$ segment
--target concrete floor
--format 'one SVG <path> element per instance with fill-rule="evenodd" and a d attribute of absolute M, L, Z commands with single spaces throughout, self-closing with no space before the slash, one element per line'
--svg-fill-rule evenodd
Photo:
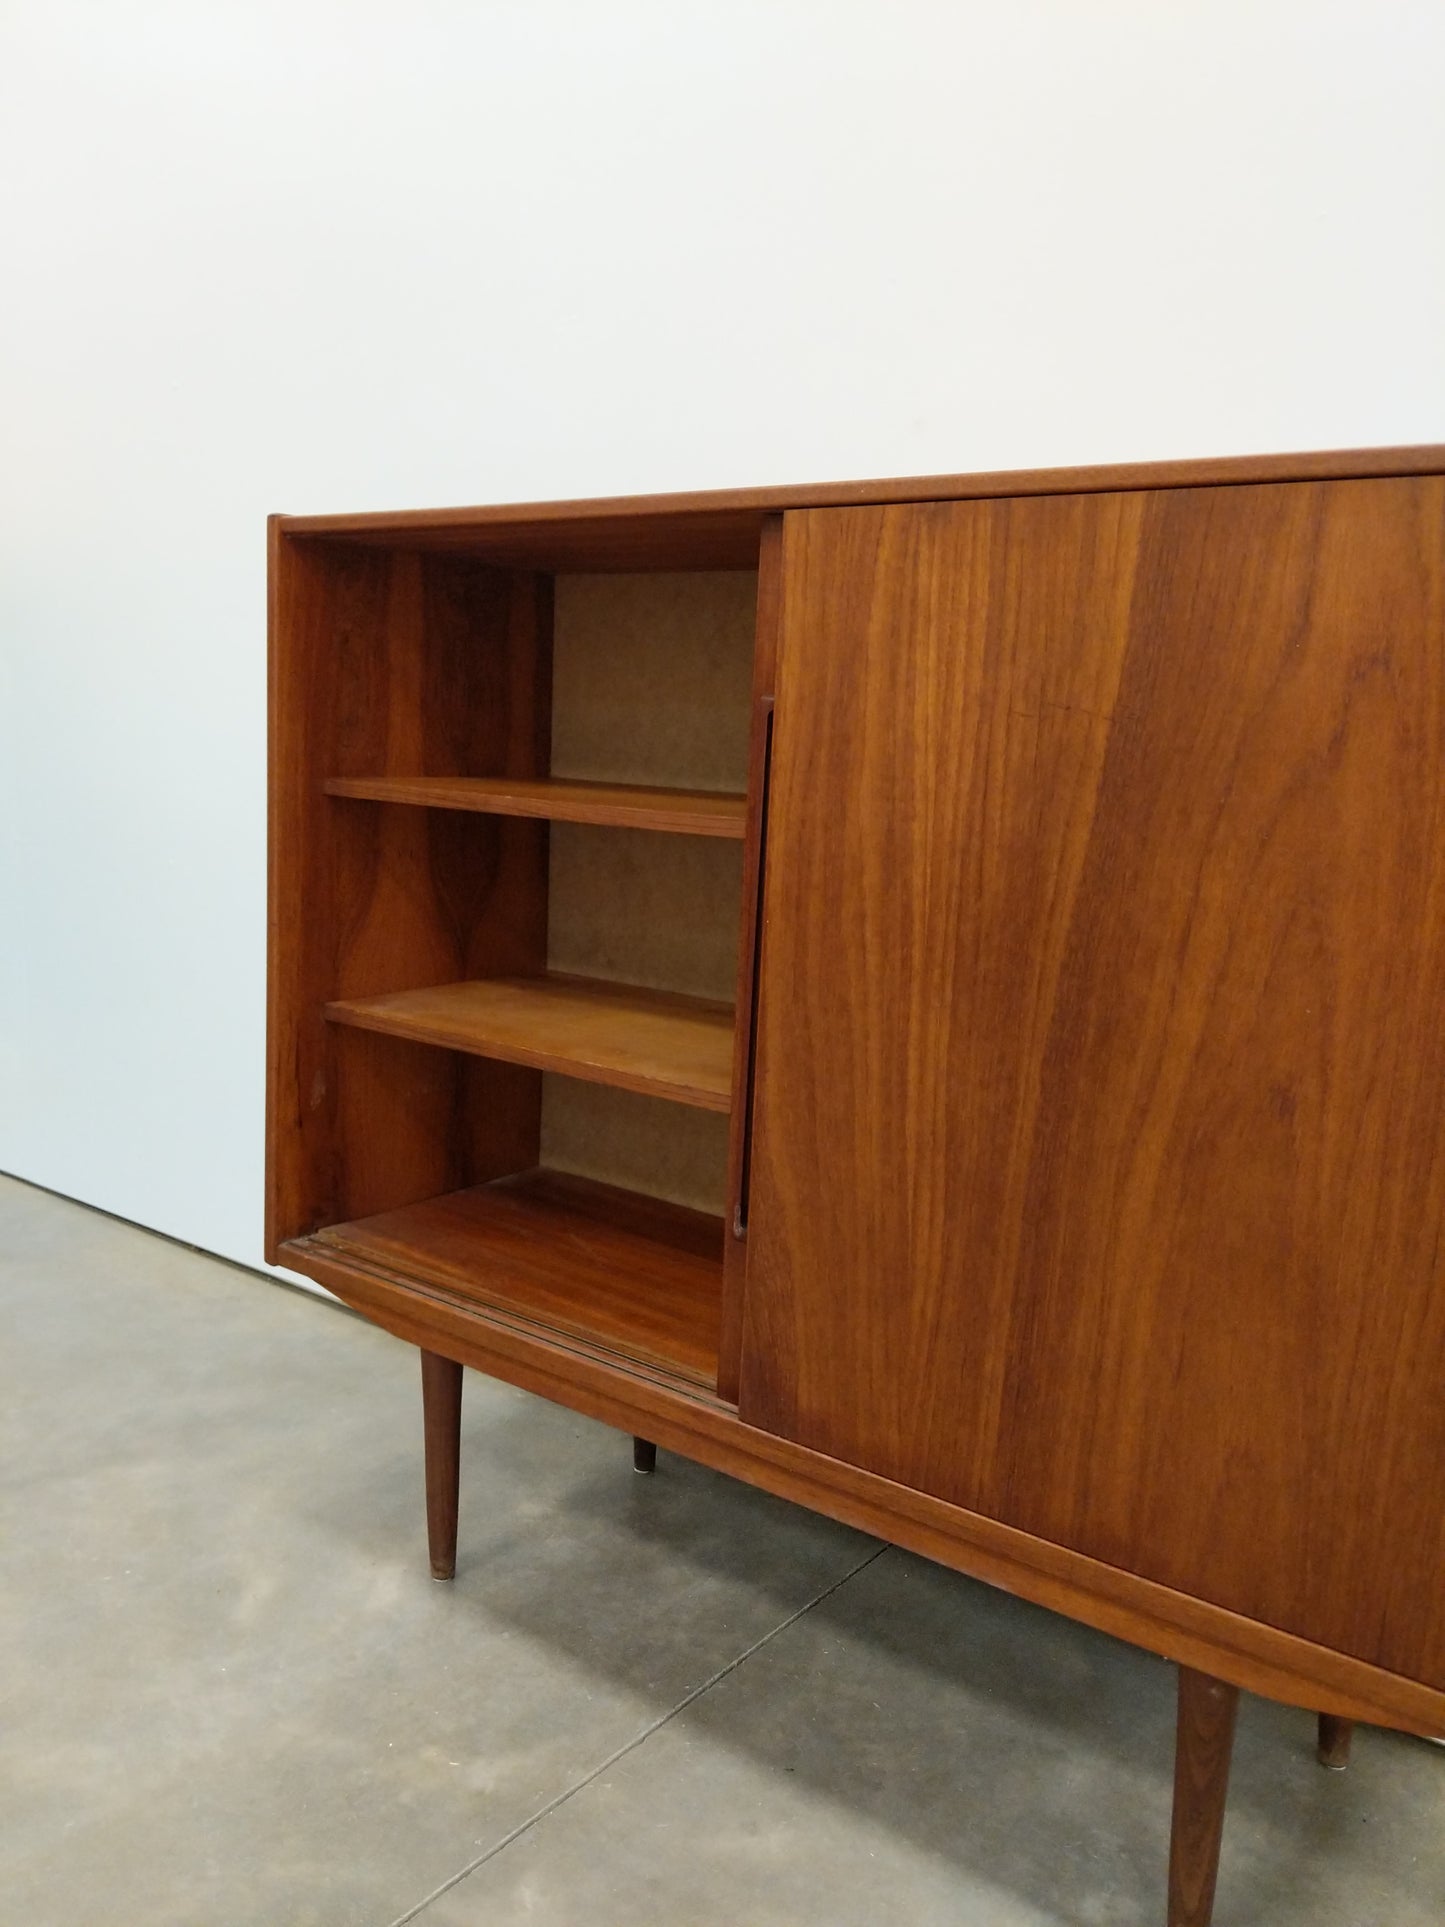
<path fill-rule="evenodd" d="M 415 1353 L 335 1308 L 23 1185 L 0 1179 L 0 1921 L 7 1927 L 469 1927 L 525 1921 L 545 1927 L 1160 1927 L 1170 1788 L 1172 1674 L 1162 1662 L 664 1454 L 654 1480 L 635 1478 L 624 1438 L 524 1395 L 467 1375 L 459 1577 L 447 1588 L 426 1576 Z M 1347 1775 L 1315 1767 L 1309 1716 L 1249 1698 L 1242 1711 L 1217 1927 L 1439 1927 L 1445 1916 L 1445 1754 L 1395 1734 L 1363 1732 Z"/>

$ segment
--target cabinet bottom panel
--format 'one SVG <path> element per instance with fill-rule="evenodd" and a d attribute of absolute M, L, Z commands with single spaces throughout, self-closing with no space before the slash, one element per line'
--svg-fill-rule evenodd
<path fill-rule="evenodd" d="M 522 1317 L 563 1337 L 582 1340 L 631 1362 L 657 1367 L 702 1388 L 716 1383 L 722 1280 L 723 1227 L 721 1218 L 584 1178 L 540 1169 L 327 1228 L 282 1249 L 282 1262 L 294 1263 L 310 1248 L 392 1275 L 398 1290 L 435 1289 L 476 1306 Z"/>

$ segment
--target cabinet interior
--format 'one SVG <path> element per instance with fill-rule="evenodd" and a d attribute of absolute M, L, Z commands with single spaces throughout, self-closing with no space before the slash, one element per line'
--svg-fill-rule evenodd
<path fill-rule="evenodd" d="M 496 568 L 488 558 L 300 541 L 289 556 L 291 656 L 304 662 L 312 736 L 299 749 L 310 791 L 300 981 L 316 991 L 300 1027 L 316 1046 L 315 1113 L 298 1131 L 296 1208 L 282 1233 L 708 1384 L 717 1376 L 757 587 L 755 568 L 588 571 Z"/>

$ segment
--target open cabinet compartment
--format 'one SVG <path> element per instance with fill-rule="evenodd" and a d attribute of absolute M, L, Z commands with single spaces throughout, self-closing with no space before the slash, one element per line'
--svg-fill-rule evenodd
<path fill-rule="evenodd" d="M 711 1389 L 718 1378 L 757 586 L 757 531 L 731 536 L 729 548 L 600 554 L 558 529 L 520 565 L 483 538 L 442 549 L 288 534 L 273 524 L 271 1105 L 268 1244 L 272 1260 L 335 1283 L 337 1263 L 506 1316 Z"/>

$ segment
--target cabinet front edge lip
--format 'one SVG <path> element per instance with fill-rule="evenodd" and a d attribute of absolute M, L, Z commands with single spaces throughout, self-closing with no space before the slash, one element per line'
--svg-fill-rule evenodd
<path fill-rule="evenodd" d="M 502 1305 L 464 1297 L 437 1282 L 411 1278 L 390 1270 L 342 1242 L 328 1243 L 321 1234 L 309 1234 L 281 1242 L 275 1262 L 323 1284 L 341 1270 L 386 1292 L 430 1302 L 478 1325 L 492 1327 L 526 1341 L 534 1341 L 630 1381 L 657 1388 L 687 1404 L 733 1416 L 734 1408 L 721 1401 L 703 1378 L 655 1359 L 630 1354 L 565 1327 Z"/>

